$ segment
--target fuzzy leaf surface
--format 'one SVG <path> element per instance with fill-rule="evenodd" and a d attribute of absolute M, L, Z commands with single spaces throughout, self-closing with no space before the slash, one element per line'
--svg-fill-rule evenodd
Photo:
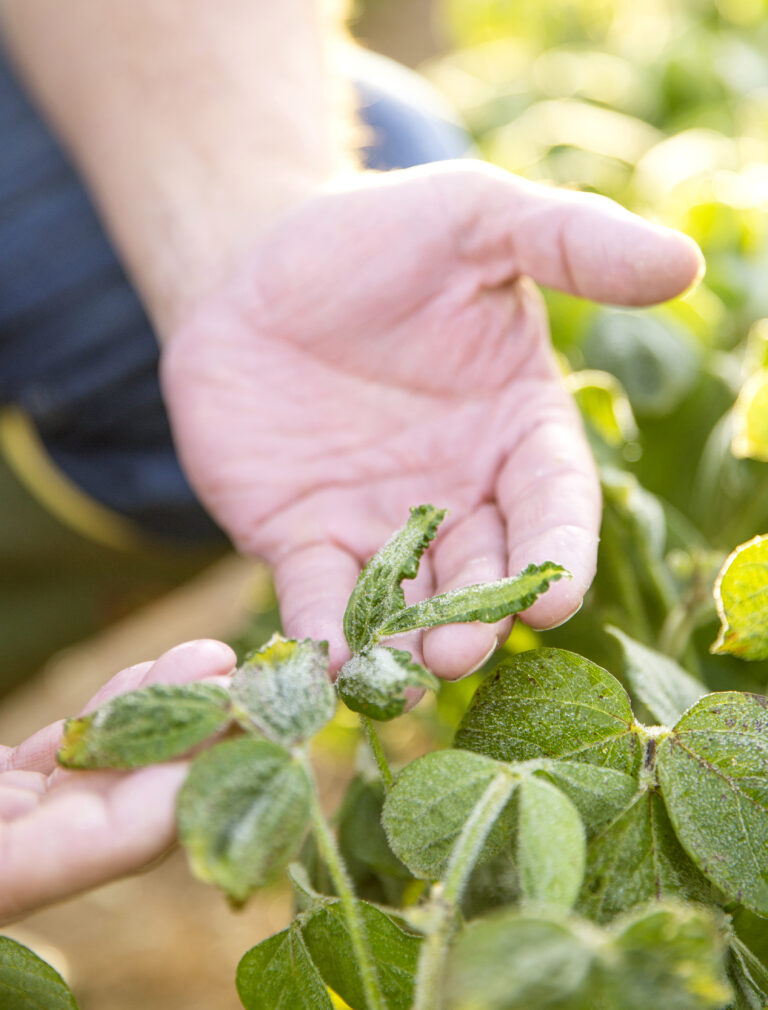
<path fill-rule="evenodd" d="M 473 585 L 453 590 L 422 601 L 391 615 L 380 628 L 378 633 L 380 637 L 394 636 L 418 629 L 425 629 L 445 624 L 473 622 L 494 623 L 503 618 L 526 610 L 548 589 L 551 583 L 571 574 L 561 566 L 548 561 L 541 565 L 530 565 L 517 575 L 490 583 Z"/>
<path fill-rule="evenodd" d="M 237 903 L 243 903 L 253 890 L 274 880 L 297 853 L 309 819 L 310 805 L 310 785 L 303 769 L 283 747 L 251 736 L 221 743 L 195 760 L 179 795 L 177 811 L 180 840 L 187 850 L 192 871 L 201 880 L 217 884 Z"/>
<path fill-rule="evenodd" d="M 649 901 L 674 897 L 704 904 L 711 903 L 713 898 L 711 886 L 680 846 L 660 796 L 651 789 L 638 793 L 622 813 L 589 843 L 584 883 L 577 906 L 580 912 L 592 920 L 603 923 L 611 920 L 617 915 Z"/>
<path fill-rule="evenodd" d="M 381 627 L 391 615 L 405 608 L 405 599 L 401 585 L 403 579 L 413 579 L 417 575 L 421 556 L 436 534 L 446 512 L 429 505 L 423 505 L 412 509 L 410 518 L 406 525 L 391 537 L 363 568 L 348 602 L 343 621 L 344 634 L 352 652 L 360 652 L 374 643 Z"/>
<path fill-rule="evenodd" d="M 86 769 L 104 768 L 129 769 L 169 760 L 185 753 L 225 726 L 231 718 L 228 692 L 219 686 L 202 683 L 193 683 L 184 685 L 157 684 L 115 697 L 85 716 L 67 720 L 62 745 L 57 756 L 59 763 L 69 768 Z"/>
<path fill-rule="evenodd" d="M 608 626 L 607 631 L 620 642 L 624 657 L 624 673 L 633 693 L 662 725 L 673 726 L 684 712 L 706 693 L 706 687 L 693 677 L 672 659 L 641 644 L 617 628 Z"/>
<path fill-rule="evenodd" d="M 581 886 L 584 872 L 586 843 L 584 827 L 576 807 L 565 795 L 547 781 L 536 776 L 527 776 L 517 788 L 517 828 L 516 851 L 520 885 L 523 896 L 529 903 L 560 908 L 567 911 L 572 907 Z"/>
<path fill-rule="evenodd" d="M 523 761 L 535 758 L 561 758 L 613 768 L 628 775 L 635 775 L 639 767 L 642 750 L 628 696 L 620 683 L 605 670 L 581 656 L 563 650 L 547 648 L 518 654 L 480 686 L 457 732 L 453 746 L 508 762 Z"/>
<path fill-rule="evenodd" d="M 234 675 L 231 688 L 232 699 L 247 715 L 243 722 L 255 724 L 270 740 L 288 746 L 306 740 L 325 726 L 333 717 L 336 706 L 335 693 L 328 677 L 328 645 L 308 639 L 300 642 L 274 635 L 263 648 L 250 654 Z"/>
<path fill-rule="evenodd" d="M 246 1010 L 332 1010 L 333 1006 L 326 987 L 310 955 L 300 929 L 295 921 L 290 927 L 254 946 L 239 961 L 236 976 L 236 984 L 239 997 Z"/>
<path fill-rule="evenodd" d="M 79 1010 L 73 995 L 60 975 L 49 965 L 25 946 L 5 936 L 0 936 L 0 1006 L 5 1010 Z"/>
<path fill-rule="evenodd" d="M 406 688 L 425 688 L 436 690 L 439 686 L 439 680 L 423 666 L 413 660 L 408 652 L 380 646 L 376 646 L 363 653 L 354 655 L 342 668 L 336 685 L 339 695 L 347 706 L 352 710 L 381 721 L 389 720 L 401 714 L 407 703 Z"/>
<path fill-rule="evenodd" d="M 685 714 L 669 736 L 660 743 L 658 758 L 659 783 L 679 841 L 707 878 L 719 887 L 730 900 L 735 900 L 760 915 L 768 915 L 768 729 L 768 700 L 763 696 L 732 692 L 708 694 Z"/>
<path fill-rule="evenodd" d="M 446 868 L 453 846 L 467 819 L 489 785 L 503 767 L 489 758 L 456 750 L 444 750 L 429 753 L 405 766 L 400 773 L 385 800 L 382 821 L 391 849 L 415 876 L 426 879 L 438 879 Z M 490 832 L 484 849 L 486 856 L 497 852 L 512 833 L 509 819 L 503 813 Z"/>
<path fill-rule="evenodd" d="M 414 982 L 421 943 L 421 938 L 404 930 L 388 915 L 374 906 L 359 900 L 357 906 L 364 925 L 367 942 L 375 964 L 380 985 L 388 1010 L 410 1010 L 413 1002 Z M 307 947 L 325 982 L 354 1010 L 367 1010 L 367 1004 L 353 947 L 340 901 L 332 900 L 322 904 L 312 913 L 302 928 Z"/>
<path fill-rule="evenodd" d="M 715 583 L 714 595 L 721 626 L 718 636 L 710 651 L 717 653 L 728 653 L 750 660 L 768 659 L 768 535 L 756 537 L 738 547 L 727 559 Z"/>
<path fill-rule="evenodd" d="M 583 821 L 588 837 L 592 836 L 628 806 L 638 790 L 637 778 L 612 768 L 573 761 L 558 760 L 552 762 L 536 775 L 546 778 L 571 800 Z"/>
<path fill-rule="evenodd" d="M 768 1005 L 768 968 L 740 938 L 734 936 L 730 942 L 728 972 L 736 994 L 735 1007 L 739 1010 L 761 1010 Z"/>

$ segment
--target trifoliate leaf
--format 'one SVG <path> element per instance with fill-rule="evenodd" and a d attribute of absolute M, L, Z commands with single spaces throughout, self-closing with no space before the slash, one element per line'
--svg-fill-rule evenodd
<path fill-rule="evenodd" d="M 516 855 L 522 894 L 526 901 L 533 904 L 560 908 L 566 911 L 572 907 L 581 886 L 585 863 L 585 831 L 577 810 L 567 797 L 547 781 L 534 775 L 523 779 L 517 789 L 517 822 Z"/>
<path fill-rule="evenodd" d="M 236 984 L 239 997 L 246 1010 L 333 1010 L 333 1005 L 325 985 L 308 951 L 299 924 L 295 921 L 290 927 L 251 948 L 240 961 L 237 969 Z"/>
<path fill-rule="evenodd" d="M 62 978 L 54 969 L 25 946 L 3 935 L 0 939 L 0 1006 L 5 1010 L 79 1010 L 73 995 Z"/>
<path fill-rule="evenodd" d="M 764 462 L 768 461 L 768 368 L 764 368 L 749 377 L 740 392 L 732 411 L 733 433 L 731 447 L 734 456 L 741 458 L 750 458 Z"/>
<path fill-rule="evenodd" d="M 671 733 L 659 745 L 657 768 L 660 786 L 675 831 L 683 847 L 708 879 L 720 888 L 728 899 L 737 901 L 760 915 L 768 915 L 768 743 L 768 699 L 762 696 L 730 692 L 708 694 L 685 714 Z"/>
<path fill-rule="evenodd" d="M 423 666 L 412 660 L 410 653 L 386 647 L 373 647 L 365 652 L 355 655 L 342 667 L 336 686 L 340 696 L 349 709 L 379 720 L 384 721 L 394 718 L 402 713 L 407 703 L 406 688 L 427 688 L 435 690 L 439 687 L 439 680 Z"/>
<path fill-rule="evenodd" d="M 446 750 L 429 753 L 405 766 L 398 776 L 385 801 L 382 822 L 392 850 L 414 875 L 426 879 L 439 879 L 448 863 L 454 843 L 483 793 L 497 775 L 506 772 L 514 780 L 513 774 L 491 759 L 460 751 Z M 501 815 L 488 836 L 484 849 L 486 858 L 498 851 L 511 834 L 510 815 Z"/>
<path fill-rule="evenodd" d="M 234 674 L 231 690 L 232 700 L 244 711 L 241 720 L 244 725 L 254 724 L 270 739 L 287 747 L 310 738 L 332 719 L 336 706 L 335 694 L 328 677 L 328 645 L 308 639 L 301 642 L 284 639 L 276 633 L 264 647 L 250 654 Z"/>
<path fill-rule="evenodd" d="M 694 902 L 712 903 L 712 888 L 686 854 L 677 839 L 660 796 L 653 789 L 640 792 L 619 816 L 590 842 L 587 851 L 586 873 L 577 908 L 587 917 L 598 922 L 607 922 L 618 914 L 653 900 L 676 897 Z"/>
<path fill-rule="evenodd" d="M 285 749 L 269 741 L 247 737 L 221 743 L 195 760 L 178 797 L 178 820 L 180 840 L 186 848 L 193 873 L 202 880 L 217 884 L 236 902 L 244 902 L 253 890 L 274 880 L 296 855 L 309 819 L 311 788 L 304 769 Z"/>
<path fill-rule="evenodd" d="M 87 715 L 66 721 L 62 745 L 57 756 L 59 763 L 67 767 L 82 769 L 107 768 L 128 769 L 165 761 L 183 754 L 225 726 L 231 719 L 229 696 L 223 688 L 206 683 L 193 683 L 184 685 L 170 685 L 158 684 L 117 696 Z"/>
<path fill-rule="evenodd" d="M 757 660 L 768 658 L 768 534 L 755 538 L 739 546 L 727 559 L 715 583 L 714 594 L 718 613 L 722 625 L 717 639 L 710 651 L 716 653 L 730 653 L 744 659 Z"/>
<path fill-rule="evenodd" d="M 411 510 L 411 517 L 406 525 L 392 537 L 368 562 L 363 569 L 348 602 L 343 621 L 344 634 L 353 653 L 363 651 L 375 642 L 378 631 L 391 615 L 406 608 L 401 584 L 404 579 L 412 579 L 417 575 L 421 556 L 436 534 L 446 512 L 429 505 L 422 505 Z"/>
<path fill-rule="evenodd" d="M 638 791 L 637 778 L 615 769 L 575 761 L 557 760 L 550 763 L 538 775 L 549 780 L 570 799 L 578 811 L 587 832 L 587 837 L 591 837 L 627 807 Z"/>
<path fill-rule="evenodd" d="M 393 918 L 374 906 L 358 900 L 356 904 L 365 932 L 365 938 L 375 966 L 380 987 L 388 1010 L 411 1010 L 415 977 L 422 938 L 405 931 Z M 341 902 L 337 900 L 328 900 L 314 910 L 304 922 L 302 929 L 306 945 L 325 983 L 339 995 L 352 1010 L 367 1010 L 367 1003 L 358 965 Z"/>
<path fill-rule="evenodd" d="M 542 649 L 519 654 L 483 683 L 477 692 L 457 732 L 454 746 L 508 762 L 523 761 L 535 758 L 562 758 L 614 768 L 629 775 L 636 775 L 641 760 L 642 748 L 627 694 L 617 680 L 604 670 L 581 656 L 559 649 Z"/>
<path fill-rule="evenodd" d="M 494 623 L 499 620 L 527 609 L 548 589 L 551 583 L 571 575 L 563 567 L 550 562 L 546 562 L 541 565 L 530 565 L 518 575 L 491 583 L 474 585 L 456 589 L 420 602 L 391 615 L 378 631 L 378 637 L 387 637 L 446 624 L 479 621 L 485 623 Z"/>
<path fill-rule="evenodd" d="M 664 725 L 673 726 L 683 713 L 688 708 L 706 693 L 706 688 L 673 660 L 639 643 L 617 628 L 609 626 L 606 630 L 620 643 L 624 656 L 624 673 L 631 691 L 646 707 L 654 718 Z"/>

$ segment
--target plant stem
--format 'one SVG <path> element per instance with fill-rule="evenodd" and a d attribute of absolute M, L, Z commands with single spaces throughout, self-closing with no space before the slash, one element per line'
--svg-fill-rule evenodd
<path fill-rule="evenodd" d="M 453 848 L 444 880 L 433 888 L 433 900 L 436 913 L 434 923 L 423 943 L 418 964 L 413 1010 L 441 1010 L 443 1004 L 442 989 L 444 966 L 449 944 L 455 930 L 459 902 L 464 889 L 490 831 L 506 805 L 519 780 L 508 771 L 502 770 L 493 778 L 474 808 Z"/>
<path fill-rule="evenodd" d="M 371 720 L 368 716 L 362 715 L 361 720 L 367 739 L 387 791 L 392 787 L 393 781 L 393 777 L 386 758 L 382 745 Z"/>
<path fill-rule="evenodd" d="M 381 992 L 376 968 L 368 945 L 364 923 L 360 915 L 352 883 L 340 853 L 333 833 L 321 810 L 317 786 L 317 781 L 306 750 L 301 753 L 302 764 L 310 784 L 310 802 L 312 827 L 321 855 L 327 866 L 335 889 L 341 903 L 365 996 L 368 1010 L 387 1010 L 387 1005 Z"/>

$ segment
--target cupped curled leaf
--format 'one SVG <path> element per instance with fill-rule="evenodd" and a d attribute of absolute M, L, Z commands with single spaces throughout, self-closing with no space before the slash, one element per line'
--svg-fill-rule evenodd
<path fill-rule="evenodd" d="M 722 890 L 728 899 L 739 902 L 759 915 L 768 916 L 768 699 L 762 696 L 733 692 L 708 694 L 685 714 L 659 746 L 657 767 L 660 786 L 676 834 L 684 848 L 706 877 Z"/>
<path fill-rule="evenodd" d="M 231 719 L 229 696 L 226 690 L 216 685 L 201 683 L 182 685 L 157 684 L 115 697 L 89 714 L 66 721 L 62 744 L 57 756 L 59 763 L 69 768 L 86 769 L 104 768 L 129 769 L 169 760 L 185 753 L 224 727 Z"/>
<path fill-rule="evenodd" d="M 392 614 L 378 629 L 377 637 L 389 637 L 416 630 L 454 623 L 475 622 L 492 623 L 527 609 L 549 588 L 550 584 L 571 574 L 561 566 L 548 561 L 540 565 L 531 564 L 517 575 L 490 583 L 471 585 L 429 598 Z"/>
<path fill-rule="evenodd" d="M 236 984 L 239 997 L 246 1010 L 333 1010 L 333 1005 L 325 985 L 310 955 L 298 923 L 294 921 L 290 927 L 266 939 L 249 950 L 239 962 L 236 975 Z"/>
<path fill-rule="evenodd" d="M 251 736 L 221 743 L 195 760 L 178 797 L 177 814 L 180 840 L 187 850 L 192 871 L 199 879 L 219 885 L 236 903 L 243 903 L 255 889 L 273 881 L 296 855 L 309 820 L 311 786 L 302 764 L 279 745 Z"/>
<path fill-rule="evenodd" d="M 324 642 L 287 640 L 276 633 L 265 646 L 249 655 L 234 674 L 231 690 L 232 699 L 242 710 L 241 720 L 246 726 L 255 725 L 270 739 L 287 747 L 309 738 L 325 726 L 333 717 L 336 706 L 335 694 L 328 677 L 328 645 Z"/>
<path fill-rule="evenodd" d="M 413 579 L 417 576 L 421 555 L 434 538 L 446 512 L 431 505 L 422 505 L 411 509 L 410 519 L 405 526 L 391 537 L 387 542 L 368 562 L 363 569 L 348 602 L 343 621 L 343 629 L 350 648 L 353 652 L 363 651 L 376 641 L 381 627 L 391 615 L 406 608 L 401 584 L 404 579 Z"/>
<path fill-rule="evenodd" d="M 547 648 L 518 654 L 481 685 L 457 731 L 454 746 L 507 762 L 524 761 L 535 758 L 559 758 L 609 767 L 632 776 L 637 774 L 642 756 L 642 745 L 626 691 L 608 672 L 583 657 L 563 650 Z"/>
<path fill-rule="evenodd" d="M 715 653 L 728 653 L 750 660 L 768 659 L 768 535 L 756 537 L 740 546 L 727 558 L 715 584 L 714 595 L 721 626 L 718 637 L 710 650 Z"/>
<path fill-rule="evenodd" d="M 389 720 L 401 714 L 407 703 L 406 688 L 427 688 L 436 690 L 439 685 L 438 679 L 420 664 L 412 660 L 409 652 L 378 646 L 353 656 L 342 668 L 336 686 L 341 699 L 352 710 L 381 721 Z"/>
<path fill-rule="evenodd" d="M 56 971 L 27 947 L 5 936 L 0 936 L 0 1006 L 5 1010 L 78 1010 L 76 1000 L 64 981 Z"/>
<path fill-rule="evenodd" d="M 646 707 L 654 719 L 667 726 L 672 726 L 688 708 L 706 693 L 706 688 L 672 659 L 636 641 L 619 629 L 610 626 L 605 629 L 620 643 L 624 657 L 624 673 L 632 692 Z"/>

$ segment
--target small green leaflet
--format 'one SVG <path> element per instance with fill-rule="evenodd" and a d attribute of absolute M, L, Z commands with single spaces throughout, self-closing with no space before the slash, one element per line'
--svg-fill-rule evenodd
<path fill-rule="evenodd" d="M 762 696 L 730 692 L 708 694 L 685 714 L 671 733 L 660 743 L 657 764 L 659 781 L 669 814 L 680 842 L 707 878 L 719 887 L 729 900 L 734 900 L 760 915 L 768 916 L 768 699 Z"/>
<path fill-rule="evenodd" d="M 571 801 L 545 779 L 533 775 L 523 779 L 517 789 L 517 830 L 516 853 L 522 897 L 531 905 L 557 907 L 567 911 L 572 907 L 581 886 L 585 863 L 585 831 L 577 810 Z"/>
<path fill-rule="evenodd" d="M 412 880 L 411 874 L 390 849 L 381 822 L 382 811 L 385 797 L 385 788 L 380 778 L 369 780 L 359 775 L 349 786 L 338 817 L 338 840 L 341 853 L 353 879 L 356 884 L 372 874 L 401 881 Z"/>
<path fill-rule="evenodd" d="M 618 628 L 607 626 L 606 631 L 620 642 L 624 656 L 624 673 L 631 691 L 646 707 L 654 718 L 666 726 L 672 726 L 688 708 L 706 693 L 706 688 L 673 660 L 637 642 Z"/>
<path fill-rule="evenodd" d="M 472 811 L 488 786 L 505 766 L 479 755 L 455 750 L 431 752 L 407 765 L 400 773 L 384 804 L 382 823 L 393 851 L 415 876 L 426 879 L 439 879 L 447 867 L 454 844 Z M 502 814 L 492 829 L 483 849 L 486 857 L 498 851 L 511 834 L 510 816 Z"/>
<path fill-rule="evenodd" d="M 740 392 L 732 412 L 733 432 L 731 447 L 734 456 L 741 458 L 750 458 L 764 462 L 768 461 L 768 368 L 764 368 L 749 377 Z"/>
<path fill-rule="evenodd" d="M 399 635 L 413 630 L 424 629 L 446 624 L 478 621 L 490 624 L 527 609 L 548 589 L 551 583 L 571 575 L 561 566 L 548 561 L 540 565 L 531 564 L 518 575 L 485 584 L 479 584 L 456 589 L 420 602 L 392 614 L 378 629 L 377 638 Z"/>
<path fill-rule="evenodd" d="M 577 809 L 587 831 L 587 837 L 591 837 L 622 811 L 637 793 L 638 783 L 635 777 L 614 769 L 575 761 L 558 760 L 547 763 L 538 774 L 546 778 L 568 797 Z"/>
<path fill-rule="evenodd" d="M 249 655 L 235 673 L 231 688 L 231 698 L 243 711 L 240 721 L 247 727 L 255 724 L 269 739 L 289 747 L 310 738 L 332 719 L 336 706 L 335 694 L 328 677 L 328 643 L 319 643 L 309 639 L 299 642 L 275 634 L 265 646 Z"/>
<path fill-rule="evenodd" d="M 617 378 L 608 372 L 589 369 L 574 372 L 566 377 L 566 383 L 586 421 L 610 447 L 619 447 L 638 438 L 638 428 L 626 392 Z"/>
<path fill-rule="evenodd" d="M 308 951 L 299 925 L 295 920 L 290 927 L 251 948 L 241 959 L 237 969 L 236 984 L 239 997 L 246 1010 L 333 1010 L 333 1005 L 325 985 Z"/>
<path fill-rule="evenodd" d="M 423 666 L 412 660 L 409 652 L 378 646 L 353 656 L 342 668 L 336 685 L 339 695 L 348 708 L 377 720 L 385 721 L 394 718 L 402 713 L 407 703 L 406 688 L 427 688 L 435 690 L 439 687 L 439 680 Z"/>
<path fill-rule="evenodd" d="M 768 1005 L 768 969 L 740 939 L 733 937 L 730 942 L 729 961 L 729 975 L 736 992 L 735 1010 L 761 1010 Z"/>
<path fill-rule="evenodd" d="M 158 684 L 117 696 L 87 715 L 66 721 L 62 746 L 57 755 L 59 763 L 70 768 L 86 769 L 103 768 L 130 769 L 171 759 L 183 754 L 225 726 L 231 719 L 228 693 L 219 686 L 202 683 L 193 683 L 185 685 L 168 685 Z"/>
<path fill-rule="evenodd" d="M 675 897 L 710 905 L 713 900 L 712 888 L 680 846 L 668 817 L 662 798 L 655 791 L 646 790 L 639 793 L 621 814 L 589 843 L 587 854 L 587 864 L 584 885 L 579 897 L 578 910 L 594 921 L 607 923 L 618 914 L 655 899 Z"/>
<path fill-rule="evenodd" d="M 508 762 L 523 761 L 535 758 L 562 758 L 609 767 L 636 776 L 642 756 L 642 747 L 627 694 L 617 680 L 599 666 L 576 654 L 557 649 L 541 649 L 519 654 L 502 667 L 479 688 L 457 732 L 453 746 Z"/>
<path fill-rule="evenodd" d="M 296 855 L 309 820 L 311 787 L 303 767 L 283 748 L 269 741 L 250 737 L 223 742 L 195 759 L 179 795 L 177 809 L 180 840 L 187 850 L 192 872 L 203 881 L 217 884 L 237 903 L 243 903 L 253 890 L 274 880 Z"/>
<path fill-rule="evenodd" d="M 715 583 L 714 595 L 718 613 L 722 624 L 717 640 L 710 649 L 715 653 L 730 653 L 744 659 L 759 660 L 768 658 L 768 535 L 756 537 L 738 547 L 727 559 Z"/>
<path fill-rule="evenodd" d="M 79 1010 L 75 998 L 61 977 L 54 969 L 25 946 L 5 936 L 0 936 L 0 1007 L 4 1010 Z"/>
<path fill-rule="evenodd" d="M 321 904 L 307 916 L 302 929 L 307 947 L 324 981 L 354 1010 L 367 1010 L 367 1003 L 341 902 L 337 900 L 329 900 Z M 388 1010 L 411 1010 L 415 975 L 422 938 L 404 930 L 387 914 L 367 902 L 358 901 L 357 905 L 365 930 L 366 940 L 374 961 L 379 982 Z"/>
<path fill-rule="evenodd" d="M 407 524 L 391 538 L 368 562 L 363 569 L 348 602 L 343 621 L 344 634 L 352 652 L 360 652 L 374 643 L 381 627 L 391 615 L 406 608 L 401 584 L 404 579 L 413 579 L 417 575 L 421 556 L 436 534 L 446 512 L 429 505 L 411 508 L 411 516 Z"/>

